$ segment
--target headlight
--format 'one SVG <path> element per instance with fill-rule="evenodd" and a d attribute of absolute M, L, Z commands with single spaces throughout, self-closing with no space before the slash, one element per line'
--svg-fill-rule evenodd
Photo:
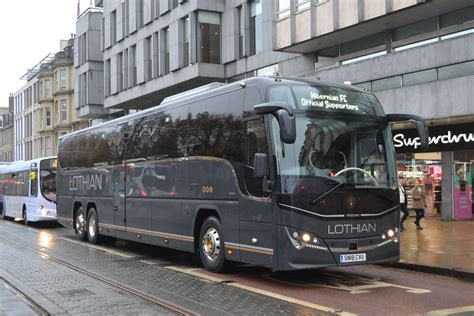
<path fill-rule="evenodd" d="M 308 244 L 312 244 L 310 243 L 317 244 L 319 243 L 319 239 L 314 235 L 310 233 L 302 231 L 299 231 L 293 230 L 291 233 L 292 238 L 296 241 L 301 243 Z"/>
<path fill-rule="evenodd" d="M 391 239 L 397 236 L 398 232 L 399 232 L 398 227 L 393 227 L 395 228 L 390 228 L 386 230 L 382 233 L 381 238 L 384 240 L 388 238 L 389 239 Z"/>
<path fill-rule="evenodd" d="M 311 240 L 311 236 L 307 233 L 304 233 L 302 237 L 302 238 L 304 242 L 309 242 Z"/>

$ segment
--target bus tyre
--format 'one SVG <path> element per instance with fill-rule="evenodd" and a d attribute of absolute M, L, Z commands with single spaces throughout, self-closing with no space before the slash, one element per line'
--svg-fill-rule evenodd
<path fill-rule="evenodd" d="M 94 244 L 98 242 L 99 233 L 98 226 L 98 219 L 97 212 L 95 208 L 91 208 L 88 213 L 87 220 L 87 238 L 89 242 L 94 243 Z"/>
<path fill-rule="evenodd" d="M 77 211 L 75 221 L 75 231 L 79 240 L 83 241 L 86 240 L 87 236 L 86 229 L 86 216 L 82 207 L 80 207 Z"/>
<path fill-rule="evenodd" d="M 29 224 L 27 217 L 27 214 L 25 206 L 23 208 L 22 214 L 22 218 L 24 222 L 24 225 L 28 226 Z"/>
<path fill-rule="evenodd" d="M 207 218 L 204 222 L 201 227 L 199 241 L 199 245 L 200 257 L 203 264 L 206 269 L 213 272 L 217 272 L 221 271 L 224 266 L 225 260 L 225 252 L 224 241 L 222 231 L 222 227 L 221 223 L 219 219 L 213 216 Z"/>

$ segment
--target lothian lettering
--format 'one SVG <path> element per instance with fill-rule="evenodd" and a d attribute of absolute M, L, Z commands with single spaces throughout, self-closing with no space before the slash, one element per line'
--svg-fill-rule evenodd
<path fill-rule="evenodd" d="M 373 224 L 344 224 L 328 225 L 328 234 L 331 235 L 344 234 L 359 233 L 363 233 L 376 232 L 376 225 L 375 223 Z"/>
<path fill-rule="evenodd" d="M 72 191 L 87 191 L 94 190 L 92 191 L 102 190 L 102 175 L 87 175 L 83 176 L 82 175 L 78 176 L 74 176 L 69 179 L 69 190 Z"/>

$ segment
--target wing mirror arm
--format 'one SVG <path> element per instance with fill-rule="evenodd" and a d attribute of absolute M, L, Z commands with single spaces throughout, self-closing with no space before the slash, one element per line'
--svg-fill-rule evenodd
<path fill-rule="evenodd" d="M 419 137 L 421 145 L 421 148 L 423 151 L 427 151 L 429 146 L 429 134 L 428 129 L 426 123 L 424 119 L 418 116 L 409 114 L 387 114 L 386 117 L 389 123 L 394 122 L 400 122 L 407 121 L 411 123 L 416 127 Z"/>
<path fill-rule="evenodd" d="M 280 128 L 280 138 L 284 143 L 291 144 L 295 142 L 296 138 L 296 129 L 295 116 L 292 108 L 289 104 L 282 102 L 269 102 L 271 103 L 266 103 L 255 105 L 254 109 L 257 114 L 273 114 L 277 118 Z"/>

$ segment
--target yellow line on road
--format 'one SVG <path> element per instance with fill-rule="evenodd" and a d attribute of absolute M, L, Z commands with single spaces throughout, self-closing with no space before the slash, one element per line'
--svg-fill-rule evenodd
<path fill-rule="evenodd" d="M 234 282 L 235 283 L 227 283 L 227 285 L 233 286 L 239 288 L 263 295 L 300 305 L 314 309 L 326 312 L 334 313 L 339 315 L 348 316 L 354 316 L 358 314 L 356 314 L 339 310 L 332 308 L 316 304 L 305 301 L 282 295 L 278 294 L 268 291 L 259 289 Z M 169 266 L 165 268 L 175 271 L 183 273 L 212 281 L 219 282 L 225 281 L 226 280 L 216 277 L 207 275 L 198 271 L 202 269 L 197 269 L 181 268 L 173 266 Z"/>
<path fill-rule="evenodd" d="M 472 315 L 474 314 L 474 305 L 470 306 L 467 306 L 454 308 L 439 310 L 437 310 L 425 313 L 422 315 L 429 316 L 435 316 L 448 315 L 459 314 Z"/>

